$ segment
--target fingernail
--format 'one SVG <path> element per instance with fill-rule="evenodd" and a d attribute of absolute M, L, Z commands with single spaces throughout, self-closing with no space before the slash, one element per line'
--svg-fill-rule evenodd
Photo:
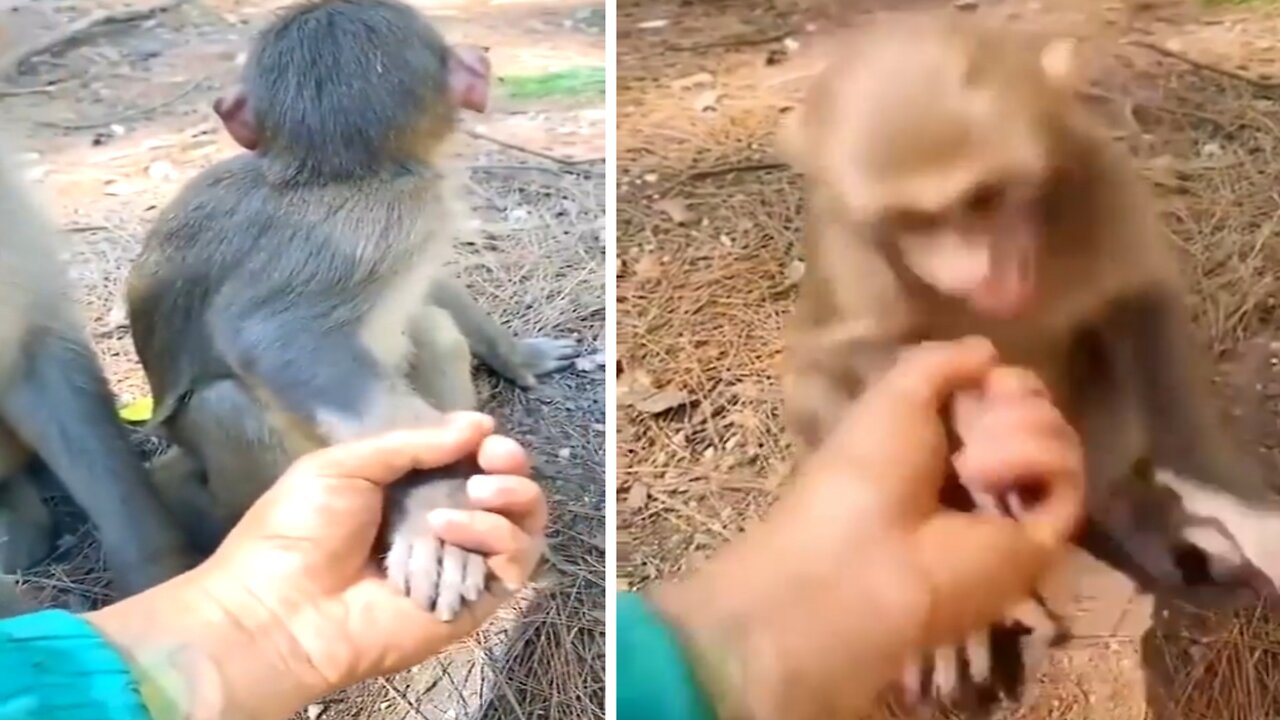
<path fill-rule="evenodd" d="M 490 417 L 482 413 L 471 411 L 458 411 L 450 414 L 448 418 L 449 424 L 460 429 L 468 429 L 480 426 L 487 426 L 490 421 Z"/>
<path fill-rule="evenodd" d="M 446 531 L 466 524 L 467 518 L 467 512 L 462 510 L 452 509 L 436 509 L 429 512 L 427 518 L 427 522 L 436 532 Z"/>
<path fill-rule="evenodd" d="M 467 492 L 471 499 L 479 503 L 492 502 L 498 499 L 502 490 L 503 482 L 495 477 L 483 475 L 472 476 L 468 483 Z"/>

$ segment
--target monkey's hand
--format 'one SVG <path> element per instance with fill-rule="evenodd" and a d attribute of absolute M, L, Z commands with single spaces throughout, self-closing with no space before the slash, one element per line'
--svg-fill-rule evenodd
<path fill-rule="evenodd" d="M 415 603 L 434 614 L 443 622 L 450 622 L 461 612 L 465 604 L 479 600 L 485 590 L 489 576 L 487 560 L 484 555 L 442 542 L 429 525 L 426 517 L 434 509 L 471 509 L 467 499 L 466 484 L 469 477 L 485 474 L 473 458 L 428 471 L 416 471 L 390 486 L 387 507 L 389 515 L 384 524 L 388 551 L 385 560 L 385 570 L 390 581 Z"/>
<path fill-rule="evenodd" d="M 574 361 L 581 354 L 578 345 L 574 340 L 546 337 L 522 339 L 518 342 L 520 361 L 520 375 L 514 380 L 523 388 L 531 388 L 536 386 L 539 377 L 563 371 L 572 366 Z"/>

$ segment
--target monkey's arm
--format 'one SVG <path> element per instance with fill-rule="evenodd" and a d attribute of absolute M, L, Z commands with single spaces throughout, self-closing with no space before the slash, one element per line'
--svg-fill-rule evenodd
<path fill-rule="evenodd" d="M 568 368 L 578 353 L 575 342 L 550 338 L 533 338 L 517 340 L 512 333 L 495 321 L 489 313 L 477 303 L 463 284 L 454 278 L 446 276 L 432 280 L 430 299 L 433 304 L 449 313 L 468 344 L 472 353 L 497 373 L 524 388 L 531 388 L 537 385 L 537 377 Z"/>
<path fill-rule="evenodd" d="M 397 376 L 391 375 L 359 338 L 355 318 L 342 322 L 342 308 L 357 307 L 356 299 L 299 297 L 280 290 L 273 294 L 232 292 L 211 314 L 214 344 L 242 380 L 270 407 L 290 420 L 290 431 L 311 435 L 311 442 L 327 445 L 402 427 L 440 424 L 443 416 Z M 469 508 L 465 487 L 468 478 L 482 473 L 474 457 L 431 470 L 412 472 L 389 489 L 382 535 L 387 547 L 385 566 L 388 579 L 416 603 L 435 612 L 442 621 L 451 621 L 467 602 L 474 602 L 483 594 L 489 575 L 484 555 L 441 542 L 425 519 L 432 508 Z M 263 300 L 272 297 L 287 299 L 288 307 Z"/>
<path fill-rule="evenodd" d="M 321 316 L 320 309 L 333 307 L 316 299 L 292 296 L 282 289 L 274 297 L 289 299 L 289 308 L 263 299 L 273 294 L 225 292 L 210 312 L 210 332 L 215 347 L 235 373 L 273 409 L 284 413 L 321 444 L 332 444 L 407 425 L 434 423 L 439 414 L 395 376 L 389 375 L 357 335 L 356 323 L 342 323 Z M 223 299 L 238 294 L 241 299 Z"/>
<path fill-rule="evenodd" d="M 787 371 L 784 376 L 783 385 L 786 423 L 803 450 L 812 450 L 821 444 L 830 433 L 850 404 L 893 363 L 900 348 L 899 344 L 887 338 L 868 338 L 825 343 L 817 332 L 793 343 L 787 351 Z"/>
<path fill-rule="evenodd" d="M 1205 353 L 1196 346 L 1196 333 L 1181 300 L 1168 291 L 1151 290 L 1126 300 L 1115 310 L 1109 324 L 1116 330 L 1112 341 L 1120 343 L 1121 361 L 1130 364 L 1129 373 L 1138 388 L 1138 397 L 1149 436 L 1153 465 L 1240 497 L 1261 500 L 1274 497 L 1255 465 L 1247 460 L 1241 449 L 1233 447 L 1222 427 L 1208 384 L 1211 374 Z"/>

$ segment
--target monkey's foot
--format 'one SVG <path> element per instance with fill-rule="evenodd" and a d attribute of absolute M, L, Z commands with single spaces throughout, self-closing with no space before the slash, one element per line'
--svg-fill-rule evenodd
<path fill-rule="evenodd" d="M 432 510 L 443 508 L 465 509 L 469 507 L 466 491 L 467 479 L 484 472 L 473 458 L 432 470 L 415 472 L 391 486 L 388 552 L 385 559 L 385 569 L 390 583 L 419 606 L 433 613 L 443 622 L 450 622 L 462 611 L 466 603 L 477 601 L 485 592 L 489 577 L 486 556 L 443 542 L 426 521 Z"/>
<path fill-rule="evenodd" d="M 913 660 L 904 671 L 903 682 L 906 698 L 910 704 L 934 704 L 954 708 L 984 708 L 1003 700 L 1016 700 L 1020 695 L 1026 678 L 1034 676 L 1045 660 L 1049 649 L 1062 638 L 1058 623 L 1038 599 L 1029 599 L 1012 608 L 1000 625 L 970 635 L 962 645 L 937 648 L 922 662 Z"/>
<path fill-rule="evenodd" d="M 522 367 L 530 376 L 530 385 L 536 384 L 536 378 L 542 376 L 559 372 L 570 368 L 581 352 L 577 342 L 573 340 L 547 337 L 523 339 L 519 341 L 523 362 Z"/>
<path fill-rule="evenodd" d="M 485 556 L 443 542 L 430 533 L 416 536 L 402 532 L 393 537 L 386 561 L 386 573 L 393 586 L 399 589 L 416 604 L 433 613 L 443 622 L 450 622 L 459 614 L 465 603 L 478 601 L 486 587 L 488 567 Z"/>

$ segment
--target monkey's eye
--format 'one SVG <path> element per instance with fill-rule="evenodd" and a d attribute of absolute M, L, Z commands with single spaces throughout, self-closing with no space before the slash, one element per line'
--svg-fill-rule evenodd
<path fill-rule="evenodd" d="M 998 209 L 1005 199 L 1005 192 L 1003 186 L 993 183 L 983 183 L 974 188 L 967 198 L 965 206 L 968 213 L 978 215 L 986 215 Z"/>

